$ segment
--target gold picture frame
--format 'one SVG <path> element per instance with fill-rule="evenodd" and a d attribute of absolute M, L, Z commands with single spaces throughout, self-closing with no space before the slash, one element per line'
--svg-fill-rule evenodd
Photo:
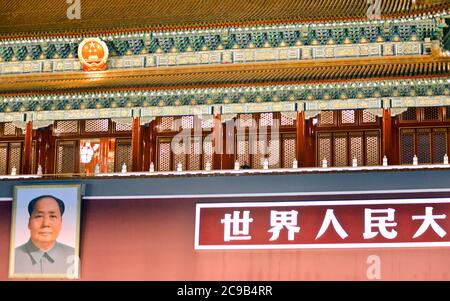
<path fill-rule="evenodd" d="M 79 279 L 80 275 L 79 245 L 80 239 L 81 193 L 81 184 L 42 185 L 25 185 L 15 186 L 12 209 L 9 268 L 9 278 L 52 279 Z"/>

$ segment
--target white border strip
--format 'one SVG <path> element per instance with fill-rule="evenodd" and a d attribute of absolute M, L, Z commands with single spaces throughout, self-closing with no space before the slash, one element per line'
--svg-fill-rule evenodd
<path fill-rule="evenodd" d="M 118 200 L 141 199 L 172 199 L 183 198 L 187 199 L 198 198 L 211 198 L 252 197 L 273 197 L 296 196 L 322 196 L 330 195 L 334 196 L 339 195 L 372 194 L 394 194 L 407 193 L 450 192 L 450 188 L 437 188 L 435 189 L 412 189 L 390 190 L 372 190 L 350 191 L 339 191 L 307 192 L 289 192 L 267 193 L 250 193 L 218 194 L 197 194 L 175 195 L 135 195 L 113 196 L 86 196 L 81 198 L 88 200 Z M 12 197 L 0 198 L 0 201 L 12 201 Z"/>
<path fill-rule="evenodd" d="M 195 250 L 250 250 L 255 249 L 259 250 L 266 249 L 334 249 L 377 248 L 381 248 L 420 247 L 450 247 L 450 242 L 413 242 L 411 243 L 359 243 L 337 244 L 297 244 L 287 245 L 283 244 L 275 245 L 233 245 L 201 246 L 195 246 Z"/>
<path fill-rule="evenodd" d="M 334 191 L 312 192 L 289 192 L 267 193 L 242 193 L 226 194 L 228 193 L 220 194 L 200 194 L 170 195 L 138 195 L 116 196 L 87 196 L 83 199 L 92 200 L 100 200 L 107 199 L 105 200 L 134 199 L 161 199 L 184 198 L 211 198 L 234 197 L 272 197 L 295 196 L 333 195 L 343 195 L 366 194 L 378 194 L 401 193 L 410 193 L 433 192 L 450 192 L 450 188 L 437 188 L 435 189 L 413 189 L 391 190 L 372 190 L 350 191 Z"/>
<path fill-rule="evenodd" d="M 236 208 L 247 207 L 245 208 L 260 207 L 311 206 L 363 205 L 400 204 L 437 204 L 450 203 L 450 198 L 423 198 L 419 199 L 397 199 L 375 200 L 351 200 L 329 201 L 306 201 L 284 202 L 255 202 L 233 203 L 196 203 L 194 243 L 194 250 L 240 250 L 263 249 L 314 249 L 353 248 L 389 248 L 412 247 L 446 247 L 450 246 L 450 241 L 444 242 L 414 242 L 392 243 L 352 243 L 344 244 L 340 243 L 320 244 L 277 244 L 255 245 L 200 245 L 199 241 L 200 221 L 200 212 L 202 208 Z"/>

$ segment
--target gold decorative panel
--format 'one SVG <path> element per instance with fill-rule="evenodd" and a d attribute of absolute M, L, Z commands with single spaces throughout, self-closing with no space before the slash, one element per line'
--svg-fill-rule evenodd
<path fill-rule="evenodd" d="M 127 171 L 131 171 L 132 167 L 132 150 L 131 139 L 117 139 L 116 142 L 116 148 L 115 161 L 114 159 L 115 165 L 115 172 L 121 172 L 124 162 L 127 166 Z"/>
<path fill-rule="evenodd" d="M 76 173 L 76 147 L 77 141 L 57 141 L 56 158 L 56 174 L 72 173 Z"/>
<path fill-rule="evenodd" d="M 57 134 L 69 134 L 78 133 L 79 122 L 75 120 L 70 120 L 72 121 L 56 121 L 55 124 L 55 128 L 54 132 Z"/>
<path fill-rule="evenodd" d="M 159 144 L 158 163 L 158 170 L 161 171 L 170 171 L 171 169 L 170 162 L 171 164 L 171 151 L 170 142 L 160 142 Z"/>
<path fill-rule="evenodd" d="M 86 120 L 85 123 L 85 132 L 91 133 L 92 132 L 108 132 L 109 130 L 109 123 L 108 119 L 96 119 L 92 120 Z"/>
<path fill-rule="evenodd" d="M 8 143 L 0 143 L 0 175 L 4 175 L 8 174 L 7 154 L 8 152 Z"/>
<path fill-rule="evenodd" d="M 447 133 L 446 129 L 433 129 L 432 137 L 433 155 L 433 163 L 438 163 L 442 164 L 444 155 L 447 153 Z"/>
<path fill-rule="evenodd" d="M 287 136 L 283 136 L 283 152 L 282 156 L 283 156 L 282 160 L 284 169 L 285 168 L 291 168 L 294 160 L 296 159 L 296 139 L 294 135 L 290 136 L 291 135 L 285 135 Z"/>
<path fill-rule="evenodd" d="M 371 166 L 381 165 L 380 164 L 380 141 L 379 132 L 366 132 L 366 165 Z"/>

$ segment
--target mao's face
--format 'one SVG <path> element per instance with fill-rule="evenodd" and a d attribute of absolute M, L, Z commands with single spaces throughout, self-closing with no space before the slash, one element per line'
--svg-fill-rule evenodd
<path fill-rule="evenodd" d="M 61 229 L 62 222 L 61 213 L 58 204 L 54 199 L 50 198 L 43 198 L 38 201 L 35 205 L 34 211 L 32 213 L 29 220 L 28 228 L 29 228 L 32 241 L 39 244 L 39 243 L 46 244 L 56 241 Z"/>

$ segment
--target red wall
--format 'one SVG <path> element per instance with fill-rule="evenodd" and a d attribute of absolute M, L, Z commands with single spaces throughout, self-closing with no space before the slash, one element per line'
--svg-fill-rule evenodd
<path fill-rule="evenodd" d="M 328 250 L 264 250 L 194 251 L 194 242 L 195 200 L 87 200 L 83 202 L 80 255 L 82 280 L 367 280 L 366 274 L 368 266 L 366 262 L 368 255 L 378 255 L 381 260 L 381 280 L 450 280 L 450 248 L 372 249 L 348 250 L 344 249 Z M 11 217 L 11 202 L 0 202 L 0 280 L 8 279 L 9 242 Z"/>

